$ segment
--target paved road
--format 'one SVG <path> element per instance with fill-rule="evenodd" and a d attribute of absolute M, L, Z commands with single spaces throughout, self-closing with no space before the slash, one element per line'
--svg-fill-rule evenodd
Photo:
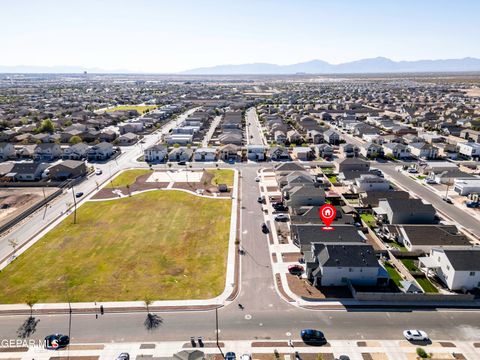
<path fill-rule="evenodd" d="M 213 135 L 216 128 L 220 122 L 222 118 L 222 116 L 220 115 L 214 118 L 207 133 L 204 138 L 202 142 L 202 147 L 207 147 L 209 142 L 211 139 Z"/>
<path fill-rule="evenodd" d="M 393 163 L 385 163 L 387 164 L 376 163 L 374 166 L 382 170 L 387 175 L 399 184 L 413 193 L 426 202 L 431 203 L 435 208 L 448 216 L 453 220 L 480 238 L 480 220 L 474 217 L 465 211 L 456 207 L 452 204 L 445 203 L 439 195 L 400 172 L 399 172 L 394 168 L 400 165 Z"/>
<path fill-rule="evenodd" d="M 265 145 L 266 143 L 261 129 L 261 125 L 258 118 L 255 108 L 249 108 L 246 113 L 246 125 L 248 128 L 248 136 L 247 143 L 250 145 Z"/>

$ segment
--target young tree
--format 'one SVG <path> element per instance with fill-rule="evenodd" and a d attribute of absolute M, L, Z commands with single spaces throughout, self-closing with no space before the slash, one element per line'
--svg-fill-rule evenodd
<path fill-rule="evenodd" d="M 83 142 L 82 141 L 81 137 L 80 137 L 76 135 L 75 135 L 71 137 L 70 136 L 69 143 L 73 145 Z"/>

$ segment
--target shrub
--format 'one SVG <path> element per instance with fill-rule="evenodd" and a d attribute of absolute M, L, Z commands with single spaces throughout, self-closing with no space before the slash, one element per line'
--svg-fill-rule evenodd
<path fill-rule="evenodd" d="M 421 358 L 426 358 L 430 357 L 428 355 L 423 348 L 417 348 L 416 351 L 417 355 Z"/>

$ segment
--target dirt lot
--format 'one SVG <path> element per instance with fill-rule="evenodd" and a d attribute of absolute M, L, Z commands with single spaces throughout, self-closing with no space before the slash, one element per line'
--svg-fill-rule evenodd
<path fill-rule="evenodd" d="M 347 287 L 325 287 L 317 288 L 309 284 L 306 280 L 290 274 L 287 275 L 288 286 L 292 292 L 299 296 L 311 298 L 316 299 L 339 298 L 352 298 L 351 292 L 349 291 Z"/>
<path fill-rule="evenodd" d="M 0 191 L 0 225 L 4 224 L 42 200 L 44 196 L 43 193 L 42 188 L 2 188 Z M 48 196 L 57 190 L 57 188 L 45 188 L 45 196 Z"/>

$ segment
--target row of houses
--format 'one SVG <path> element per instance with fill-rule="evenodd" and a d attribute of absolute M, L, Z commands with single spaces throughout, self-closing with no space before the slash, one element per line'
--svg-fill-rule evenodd
<path fill-rule="evenodd" d="M 36 161 L 53 161 L 58 159 L 62 159 L 78 160 L 82 159 L 95 160 L 108 160 L 115 152 L 114 147 L 111 143 L 105 142 L 93 145 L 88 145 L 84 143 L 79 143 L 72 145 L 64 146 L 54 143 L 44 143 L 32 145 L 19 145 L 15 146 L 10 143 L 0 143 L 0 160 L 3 161 L 19 159 L 28 159 Z"/>

